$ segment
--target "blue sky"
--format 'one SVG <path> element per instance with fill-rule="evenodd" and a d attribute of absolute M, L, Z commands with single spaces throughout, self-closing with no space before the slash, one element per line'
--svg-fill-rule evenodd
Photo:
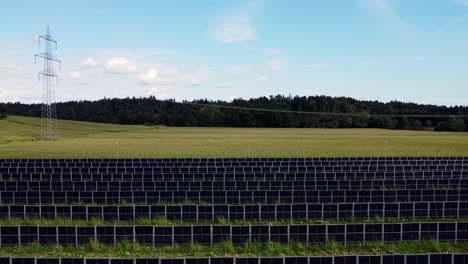
<path fill-rule="evenodd" d="M 0 101 L 41 102 L 41 85 L 36 80 L 41 64 L 34 64 L 33 55 L 42 51 L 36 39 L 50 25 L 52 34 L 60 43 L 56 54 L 63 62 L 56 94 L 59 101 L 113 97 L 142 96 L 154 95 L 160 99 L 173 98 L 177 100 L 199 98 L 230 100 L 237 97 L 247 98 L 276 94 L 349 96 L 354 98 L 386 101 L 395 100 L 434 104 L 467 105 L 468 87 L 468 0 L 317 0 L 177 1 L 87 1 L 16 1 L 3 2 L 0 11 Z"/>

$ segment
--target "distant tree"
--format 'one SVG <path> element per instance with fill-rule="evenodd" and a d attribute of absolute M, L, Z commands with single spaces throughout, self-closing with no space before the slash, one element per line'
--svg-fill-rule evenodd
<path fill-rule="evenodd" d="M 207 127 L 214 126 L 222 126 L 224 117 L 223 113 L 218 109 L 210 107 L 203 107 L 199 109 L 197 115 L 198 113 L 199 118 L 198 125 L 201 126 Z"/>
<path fill-rule="evenodd" d="M 353 119 L 353 127 L 358 128 L 367 128 L 369 123 L 369 117 L 365 116 L 355 117 Z"/>
<path fill-rule="evenodd" d="M 427 120 L 424 122 L 424 126 L 427 128 L 432 128 L 433 126 L 433 124 L 431 120 Z"/>
<path fill-rule="evenodd" d="M 424 127 L 421 121 L 419 120 L 411 120 L 410 124 L 410 128 L 412 129 L 419 130 L 423 130 L 424 128 Z"/>
<path fill-rule="evenodd" d="M 407 117 L 401 117 L 403 118 L 399 118 L 396 124 L 396 127 L 397 129 L 406 130 L 410 128 L 410 122 Z"/>
<path fill-rule="evenodd" d="M 353 125 L 353 119 L 350 117 L 342 117 L 338 119 L 338 123 L 340 128 L 351 128 Z"/>
<path fill-rule="evenodd" d="M 0 104 L 0 119 L 6 118 L 7 116 L 7 109 L 5 104 L 1 103 Z"/>
<path fill-rule="evenodd" d="M 436 131 L 453 131 L 460 132 L 465 130 L 465 123 L 463 118 L 448 117 L 447 121 L 438 122 L 435 128 Z"/>
<path fill-rule="evenodd" d="M 447 127 L 447 122 L 444 122 L 440 121 L 438 122 L 437 122 L 434 129 L 436 130 L 434 131 L 446 131 Z"/>
<path fill-rule="evenodd" d="M 338 128 L 339 126 L 338 121 L 336 120 L 329 120 L 331 121 L 327 121 L 322 124 L 322 127 L 325 128 Z"/>
<path fill-rule="evenodd" d="M 448 124 L 448 131 L 456 131 L 460 132 L 465 130 L 465 123 L 463 118 L 458 118 L 450 117 L 447 122 Z"/>
<path fill-rule="evenodd" d="M 394 128 L 394 126 L 395 120 L 387 116 L 380 116 L 378 117 L 371 117 L 369 122 L 369 126 L 375 128 L 383 128 L 390 129 Z"/>

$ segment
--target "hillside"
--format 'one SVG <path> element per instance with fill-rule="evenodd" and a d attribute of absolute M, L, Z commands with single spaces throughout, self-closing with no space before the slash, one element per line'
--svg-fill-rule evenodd
<path fill-rule="evenodd" d="M 31 158 L 47 157 L 51 158 L 106 157 L 281 157 L 290 156 L 294 157 L 317 156 L 385 156 L 385 141 L 387 141 L 387 156 L 468 156 L 468 133 L 416 131 L 404 131 L 377 129 L 331 129 L 243 128 L 200 128 L 124 125 L 117 125 L 72 121 L 59 121 L 60 140 L 53 142 L 43 142 L 34 140 L 40 134 L 40 118 L 10 116 L 0 121 L 0 158 Z"/>

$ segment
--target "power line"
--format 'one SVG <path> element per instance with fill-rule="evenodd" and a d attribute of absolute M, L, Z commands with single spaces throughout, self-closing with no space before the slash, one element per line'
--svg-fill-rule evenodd
<path fill-rule="evenodd" d="M 297 111 L 293 110 L 288 110 L 272 109 L 262 108 L 248 107 L 232 106 L 222 105 L 208 104 L 188 102 L 182 102 L 170 101 L 173 103 L 188 105 L 203 107 L 209 107 L 225 109 L 240 110 L 248 111 L 267 112 L 279 113 L 302 114 L 310 115 L 329 116 L 337 116 L 360 117 L 411 117 L 415 118 L 420 117 L 435 118 L 439 117 L 440 118 L 456 117 L 461 118 L 468 118 L 468 114 L 457 115 L 453 115 L 433 114 L 434 115 L 426 114 L 379 114 L 357 113 L 347 113 L 325 112 Z"/>

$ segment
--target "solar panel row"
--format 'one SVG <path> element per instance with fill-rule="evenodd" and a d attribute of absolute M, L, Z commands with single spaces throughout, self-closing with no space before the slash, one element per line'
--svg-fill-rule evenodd
<path fill-rule="evenodd" d="M 401 172 L 348 172 L 314 173 L 142 173 L 82 173 L 84 174 L 76 173 L 0 173 L 0 180 L 11 181 L 23 180 L 28 181 L 179 181 L 215 181 L 213 180 L 222 181 L 250 181 L 248 180 L 261 181 L 271 180 L 275 181 L 296 180 L 366 180 L 399 179 L 403 180 L 408 179 L 459 179 L 468 177 L 468 170 L 464 171 L 451 171 L 439 172 L 435 171 Z"/>
<path fill-rule="evenodd" d="M 446 165 L 418 166 L 409 165 L 407 166 L 321 166 L 251 166 L 230 167 L 226 166 L 198 167 L 200 166 L 188 167 L 177 166 L 171 167 L 149 167 L 145 168 L 125 167 L 96 167 L 76 168 L 58 167 L 54 168 L 50 167 L 0 167 L 0 173 L 250 173 L 301 172 L 390 172 L 423 171 L 436 171 L 440 172 L 449 171 L 459 171 L 466 170 L 463 165 Z"/>
<path fill-rule="evenodd" d="M 138 258 L 134 259 L 126 258 L 110 258 L 106 259 L 102 258 L 26 258 L 22 257 L 8 258 L 0 258 L 0 264 L 459 264 L 468 263 L 468 254 L 411 254 L 409 255 L 372 255 L 350 256 L 300 256 L 278 257 L 207 257 L 175 258 Z"/>
<path fill-rule="evenodd" d="M 8 205 L 0 206 L 0 219 L 13 218 L 28 219 L 54 219 L 59 218 L 81 220 L 87 220 L 98 219 L 106 221 L 132 221 L 140 219 L 151 219 L 163 217 L 169 220 L 191 222 L 213 222 L 220 218 L 229 221 L 234 221 L 238 220 L 249 221 L 303 220 L 336 220 L 353 218 L 358 219 L 393 218 L 397 219 L 434 218 L 468 218 L 468 202 L 418 202 L 416 203 L 366 203 L 344 204 L 294 204 L 252 205 L 138 205 L 134 206 L 114 205 L 109 206 L 89 205 L 50 205 L 46 206 L 24 205 Z"/>
<path fill-rule="evenodd" d="M 0 191 L 108 191 L 217 191 L 226 190 L 251 191 L 255 191 L 259 190 L 268 191 L 276 190 L 280 191 L 293 190 L 301 191 L 308 190 L 346 190 L 411 189 L 468 189 L 468 179 L 461 179 L 439 180 L 371 180 L 349 181 L 350 180 L 336 181 L 332 180 L 328 181 L 223 181 L 194 181 L 190 182 L 180 181 L 36 181 L 32 182 L 28 181 L 0 181 Z"/>
<path fill-rule="evenodd" d="M 419 241 L 424 240 L 453 241 L 468 241 L 468 222 L 427 222 L 423 223 L 395 223 L 373 224 L 333 224 L 311 225 L 209 225 L 175 226 L 0 226 L 0 246 L 27 245 L 32 243 L 47 244 L 73 245 L 86 244 L 92 239 L 107 244 L 114 244 L 125 241 L 138 243 L 143 245 L 164 246 L 194 243 L 210 245 L 230 240 L 233 244 L 242 244 L 252 242 L 264 243 L 270 241 L 281 243 L 297 242 L 312 244 L 334 241 L 338 243 L 369 242 Z"/>
<path fill-rule="evenodd" d="M 116 191 L 110 192 L 98 191 L 94 192 L 44 191 L 0 192 L 0 203 L 7 204 L 71 204 L 75 203 L 96 204 L 114 204 L 129 203 L 133 204 L 180 203 L 238 204 L 277 203 L 346 203 L 401 202 L 421 202 L 468 201 L 468 189 L 436 189 L 402 190 L 337 190 L 331 191 L 327 190 L 321 191 Z"/>

